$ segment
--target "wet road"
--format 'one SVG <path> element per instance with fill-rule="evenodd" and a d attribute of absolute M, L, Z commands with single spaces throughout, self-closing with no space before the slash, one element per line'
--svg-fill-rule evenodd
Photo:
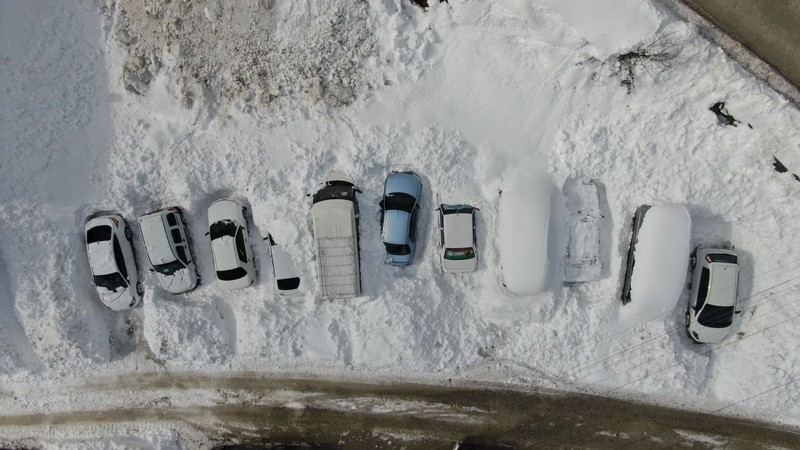
<path fill-rule="evenodd" d="M 684 446 L 695 448 L 716 448 L 714 442 L 726 448 L 795 448 L 800 442 L 800 433 L 768 424 L 638 404 L 613 399 L 558 393 L 525 393 L 481 388 L 408 384 L 370 384 L 348 381 L 330 381 L 315 379 L 277 379 L 251 374 L 223 377 L 165 374 L 153 374 L 131 377 L 98 379 L 60 390 L 73 399 L 99 394 L 107 397 L 109 393 L 155 399 L 131 408 L 87 409 L 60 413 L 0 415 L 0 436 L 25 436 L 34 444 L 45 437 L 50 443 L 77 426 L 92 426 L 107 430 L 130 430 L 143 423 L 158 423 L 206 437 L 205 443 L 197 445 L 208 448 L 214 443 L 313 442 L 324 444 L 321 448 L 430 449 L 452 449 L 455 442 L 464 441 L 488 445 L 482 448 L 669 448 Z M 207 404 L 195 404 L 204 392 L 212 400 Z M 187 392 L 192 392 L 192 399 L 184 398 Z M 3 445 L 22 441 L 2 441 Z M 198 446 L 187 441 L 188 448 Z"/>

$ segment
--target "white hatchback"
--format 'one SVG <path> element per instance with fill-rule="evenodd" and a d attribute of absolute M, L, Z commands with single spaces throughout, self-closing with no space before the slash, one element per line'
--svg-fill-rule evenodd
<path fill-rule="evenodd" d="M 687 332 L 691 339 L 699 343 L 719 343 L 728 336 L 732 328 L 736 305 L 739 268 L 738 257 L 735 252 L 725 249 L 699 249 L 693 259 L 695 266 L 693 272 L 691 294 L 686 314 L 686 320 Z"/>
<path fill-rule="evenodd" d="M 148 259 L 162 287 L 169 292 L 175 294 L 187 292 L 195 288 L 197 284 L 197 273 L 188 242 L 188 235 L 181 211 L 176 207 L 169 207 L 146 214 L 139 218 L 139 224 Z"/>
<path fill-rule="evenodd" d="M 211 247 L 217 279 L 220 286 L 225 289 L 230 290 L 245 288 L 253 284 L 255 280 L 255 270 L 252 251 L 246 218 L 246 208 L 236 199 L 220 199 L 211 204 L 208 209 L 208 219 L 210 231 Z"/>
<path fill-rule="evenodd" d="M 439 214 L 439 249 L 442 268 L 444 272 L 475 272 L 478 267 L 475 215 L 476 208 L 468 205 L 453 205 L 441 204 L 437 210 Z"/>
<path fill-rule="evenodd" d="M 140 303 L 144 291 L 138 277 L 135 258 L 131 244 L 132 236 L 132 231 L 120 215 L 112 213 L 95 216 L 86 222 L 85 229 L 86 247 L 92 276 L 92 280 L 103 304 L 115 311 L 127 310 L 136 306 Z"/>

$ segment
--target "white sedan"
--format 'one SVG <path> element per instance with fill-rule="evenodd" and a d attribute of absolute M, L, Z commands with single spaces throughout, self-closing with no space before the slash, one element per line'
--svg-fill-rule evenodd
<path fill-rule="evenodd" d="M 208 216 L 212 254 L 217 278 L 220 287 L 229 290 L 241 289 L 252 285 L 255 280 L 255 270 L 251 245 L 245 216 L 246 208 L 236 199 L 220 199 L 211 204 L 208 209 Z"/>
<path fill-rule="evenodd" d="M 465 205 L 451 205 L 443 204 L 438 208 L 439 214 L 439 231 L 440 237 L 439 246 L 442 268 L 444 272 L 473 272 L 477 270 L 478 264 L 475 217 L 476 207 Z"/>
<path fill-rule="evenodd" d="M 686 321 L 687 331 L 691 339 L 699 343 L 720 343 L 731 331 L 736 311 L 738 276 L 739 272 L 738 255 L 732 251 L 725 249 L 699 249 L 694 258 L 696 262 L 693 273 L 691 294 L 686 315 Z"/>
<path fill-rule="evenodd" d="M 139 281 L 134 254 L 131 244 L 132 236 L 132 231 L 120 215 L 113 213 L 109 213 L 90 218 L 85 225 L 86 246 L 93 282 L 102 302 L 111 309 L 117 311 L 126 310 L 137 306 L 141 301 L 144 290 L 142 285 Z"/>

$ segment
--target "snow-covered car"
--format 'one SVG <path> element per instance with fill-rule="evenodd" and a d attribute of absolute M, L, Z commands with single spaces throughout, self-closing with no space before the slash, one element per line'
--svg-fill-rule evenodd
<path fill-rule="evenodd" d="M 89 219 L 85 226 L 86 246 L 93 282 L 102 302 L 111 309 L 117 311 L 126 310 L 137 306 L 141 301 L 144 290 L 138 276 L 135 257 L 131 243 L 132 239 L 132 231 L 121 215 L 114 213 L 108 213 L 95 216 Z"/>
<path fill-rule="evenodd" d="M 381 211 L 381 231 L 382 239 L 387 255 L 386 262 L 392 265 L 402 266 L 411 264 L 414 260 L 416 245 L 417 222 L 419 213 L 422 190 L 422 184 L 419 176 L 412 172 L 391 172 L 385 181 L 383 197 L 380 203 Z"/>
<path fill-rule="evenodd" d="M 698 343 L 719 343 L 729 335 L 733 324 L 736 305 L 739 267 L 737 254 L 731 250 L 723 249 L 709 248 L 698 250 L 693 258 L 695 266 L 693 272 L 691 294 L 686 314 L 686 325 L 689 336 Z"/>
<path fill-rule="evenodd" d="M 359 213 L 356 193 L 360 192 L 354 183 L 340 172 L 333 172 L 326 184 L 313 195 L 312 216 L 316 255 L 316 264 L 318 284 L 322 298 L 347 298 L 361 295 L 361 285 L 359 251 Z"/>
<path fill-rule="evenodd" d="M 175 294 L 187 292 L 195 288 L 197 284 L 197 272 L 188 241 L 188 235 L 182 213 L 179 208 L 173 206 L 148 213 L 140 217 L 138 221 L 146 252 L 152 271 L 155 272 L 160 285 L 167 291 Z"/>
<path fill-rule="evenodd" d="M 626 296 L 623 289 L 623 300 L 629 302 L 621 311 L 630 323 L 639 323 L 656 318 L 673 310 L 685 288 L 687 262 L 690 254 L 691 218 L 687 209 L 683 205 L 668 204 L 641 208 L 637 210 L 628 265 L 630 269 L 626 276 L 630 281 L 625 283 L 630 289 Z"/>
<path fill-rule="evenodd" d="M 290 254 L 280 245 L 275 242 L 271 234 L 268 234 L 266 239 L 268 243 L 276 286 L 277 291 L 280 296 L 287 297 L 296 296 L 302 294 L 301 285 L 301 280 L 296 270 Z"/>
<path fill-rule="evenodd" d="M 445 272 L 473 272 L 477 270 L 478 263 L 475 214 L 476 208 L 468 205 L 455 205 L 441 204 L 437 210 L 439 214 L 439 250 L 442 269 Z"/>
<path fill-rule="evenodd" d="M 220 287 L 229 290 L 241 289 L 252 285 L 255 280 L 255 269 L 252 250 L 246 218 L 246 208 L 236 199 L 225 198 L 216 201 L 209 206 L 208 211 L 209 232 L 213 259 L 217 278 Z"/>
<path fill-rule="evenodd" d="M 503 284 L 509 293 L 520 295 L 537 295 L 547 288 L 548 268 L 548 240 L 550 216 L 550 205 L 551 187 L 542 180 L 533 177 L 528 179 L 522 178 L 513 183 L 510 187 L 501 191 L 499 208 L 500 258 Z"/>

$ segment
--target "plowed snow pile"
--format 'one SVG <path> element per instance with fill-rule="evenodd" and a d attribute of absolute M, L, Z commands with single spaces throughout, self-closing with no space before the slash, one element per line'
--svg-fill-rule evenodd
<path fill-rule="evenodd" d="M 64 407 L 39 397 L 33 387 L 93 376 L 158 370 L 216 372 L 241 370 L 390 377 L 438 382 L 458 378 L 627 396 L 700 410 L 742 414 L 800 424 L 799 384 L 800 250 L 800 183 L 772 169 L 772 154 L 800 150 L 800 112 L 698 35 L 691 25 L 675 20 L 652 1 L 572 2 L 503 0 L 434 2 L 424 11 L 403 0 L 333 1 L 149 1 L 63 2 L 0 2 L 0 307 L 0 406 L 8 413 L 36 413 Z M 640 204 L 685 204 L 692 217 L 692 246 L 731 243 L 741 253 L 740 306 L 733 334 L 719 346 L 692 345 L 685 335 L 683 320 L 688 288 L 673 311 L 631 327 L 619 298 L 633 213 Z M 143 213 L 171 204 L 183 207 L 203 284 L 190 294 L 175 296 L 162 291 L 147 269 L 140 238 L 134 240 L 146 289 L 143 307 L 115 314 L 101 305 L 90 282 L 82 234 L 85 217 L 95 210 L 118 210 L 132 223 Z M 316 297 L 309 195 L 332 169 L 345 171 L 360 186 L 363 297 L 325 302 Z M 498 236 L 498 192 L 519 176 L 536 177 L 552 188 L 547 292 L 534 297 L 512 296 L 502 288 Z M 206 221 L 207 205 L 225 195 L 248 202 L 259 276 L 255 287 L 228 293 L 215 286 Z M 378 203 L 384 179 L 391 170 L 412 170 L 423 176 L 424 192 L 416 262 L 406 269 L 383 265 Z M 560 190 L 567 180 L 593 178 L 600 189 L 601 280 L 584 283 L 562 284 L 571 215 Z M 443 202 L 478 205 L 479 271 L 473 274 L 445 275 L 440 271 L 433 211 L 437 193 Z M 277 297 L 264 238 L 269 232 L 292 256 L 309 291 L 289 300 Z M 646 55 L 634 68 L 634 84 L 622 86 L 617 56 L 644 49 L 665 59 L 654 64 Z M 721 126 L 709 107 L 722 100 L 740 125 Z M 601 27 L 607 17 L 613 31 Z"/>

